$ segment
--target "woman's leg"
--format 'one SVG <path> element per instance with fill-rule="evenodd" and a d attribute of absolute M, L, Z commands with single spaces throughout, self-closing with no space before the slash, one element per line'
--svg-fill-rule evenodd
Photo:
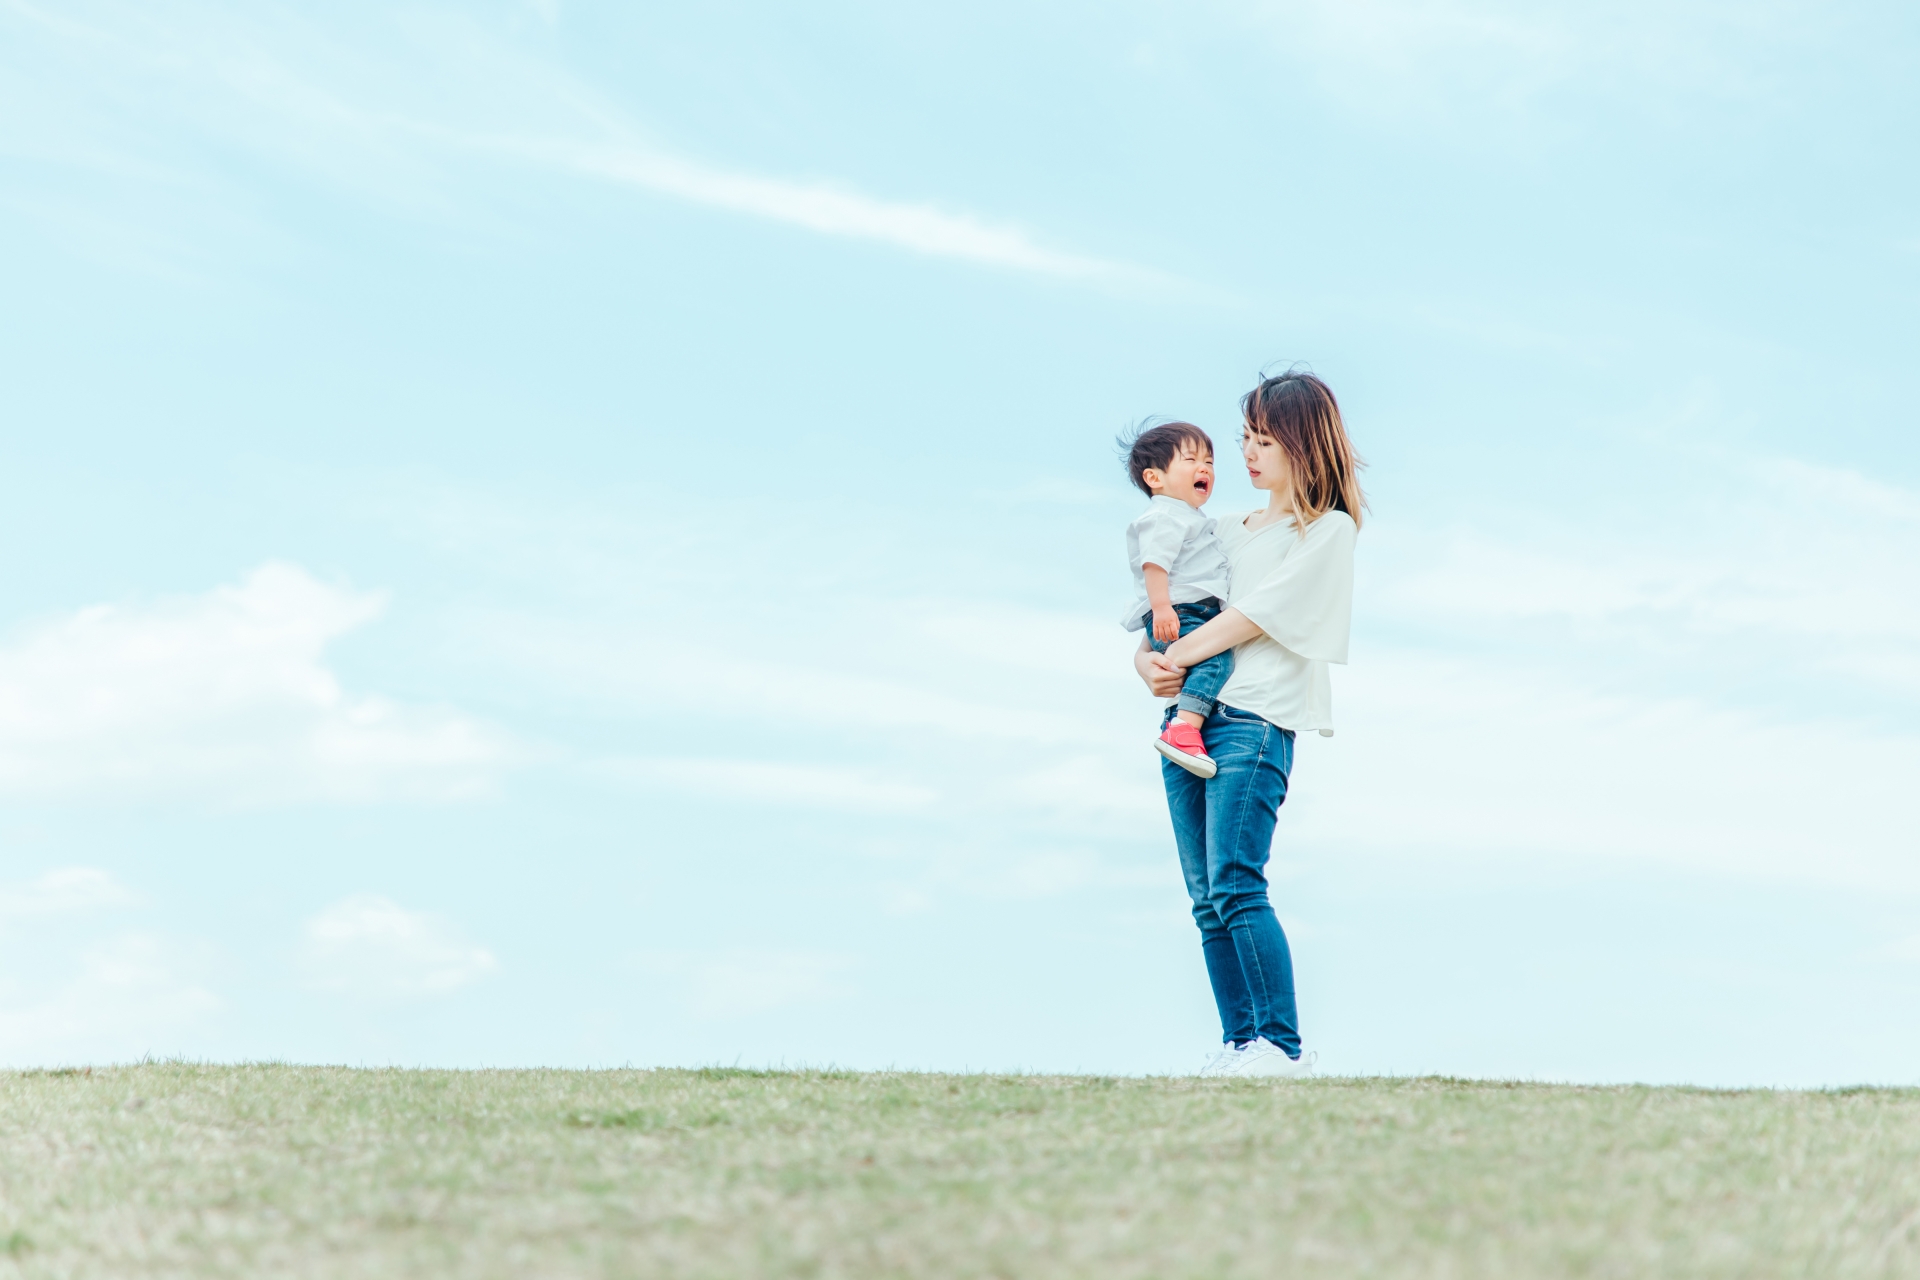
<path fill-rule="evenodd" d="M 1218 771 L 1205 785 L 1206 875 L 1213 912 L 1229 933 L 1252 1004 L 1256 1033 L 1296 1058 L 1301 1048 L 1289 945 L 1269 901 L 1264 869 L 1268 861 L 1279 808 L 1284 801 L 1292 762 L 1293 734 L 1250 714 L 1221 707 L 1203 729 Z"/>
<path fill-rule="evenodd" d="M 1243 1043 L 1256 1037 L 1254 1002 L 1247 986 L 1232 935 L 1215 911 L 1207 857 L 1207 791 L 1205 781 L 1166 760 L 1162 762 L 1163 777 L 1183 875 L 1192 905 L 1193 916 L 1202 936 L 1203 954 L 1221 1022 L 1223 1042 Z"/>

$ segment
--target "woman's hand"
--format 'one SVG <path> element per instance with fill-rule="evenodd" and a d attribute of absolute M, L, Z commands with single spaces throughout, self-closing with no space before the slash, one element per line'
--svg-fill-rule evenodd
<path fill-rule="evenodd" d="M 1162 654 L 1156 653 L 1143 645 L 1134 655 L 1136 671 L 1154 696 L 1162 699 L 1176 697 L 1184 684 L 1185 670 L 1168 662 Z"/>

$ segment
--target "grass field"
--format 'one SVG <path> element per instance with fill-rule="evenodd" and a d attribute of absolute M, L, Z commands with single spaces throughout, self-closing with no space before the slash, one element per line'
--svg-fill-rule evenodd
<path fill-rule="evenodd" d="M 159 1064 L 0 1076 L 0 1276 L 638 1276 L 643 1277 L 1920 1276 L 1920 1091 L 1732 1092 L 1369 1079 L 1281 1082 L 726 1071 L 456 1072 Z"/>

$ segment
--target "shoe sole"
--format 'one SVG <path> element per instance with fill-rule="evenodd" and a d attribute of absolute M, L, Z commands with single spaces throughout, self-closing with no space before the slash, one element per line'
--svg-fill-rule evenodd
<path fill-rule="evenodd" d="M 1157 751 L 1168 760 L 1191 773 L 1204 779 L 1211 778 L 1217 774 L 1217 766 L 1209 759 L 1192 756 L 1180 751 L 1164 740 L 1156 739 L 1154 744 Z"/>

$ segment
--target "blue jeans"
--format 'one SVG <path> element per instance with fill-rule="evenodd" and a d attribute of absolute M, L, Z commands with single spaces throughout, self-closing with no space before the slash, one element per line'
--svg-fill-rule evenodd
<path fill-rule="evenodd" d="M 1269 901 L 1265 874 L 1279 808 L 1284 803 L 1296 735 L 1248 712 L 1220 703 L 1201 730 L 1218 772 L 1206 781 L 1165 760 L 1163 777 L 1182 870 L 1202 940 L 1204 958 L 1222 1025 L 1223 1041 L 1239 1043 L 1263 1037 L 1297 1059 L 1301 1048 L 1289 945 Z"/>
<path fill-rule="evenodd" d="M 1182 690 L 1175 704 L 1177 710 L 1192 711 L 1204 717 L 1212 715 L 1218 695 L 1234 669 L 1231 649 L 1204 660 L 1188 669 Z M 1209 597 L 1206 601 L 1173 605 L 1180 624 L 1178 634 L 1183 637 L 1219 614 L 1223 607 L 1218 597 Z M 1152 631 L 1152 615 L 1150 611 L 1144 618 L 1147 637 L 1154 652 L 1164 652 L 1171 642 L 1155 640 Z"/>

